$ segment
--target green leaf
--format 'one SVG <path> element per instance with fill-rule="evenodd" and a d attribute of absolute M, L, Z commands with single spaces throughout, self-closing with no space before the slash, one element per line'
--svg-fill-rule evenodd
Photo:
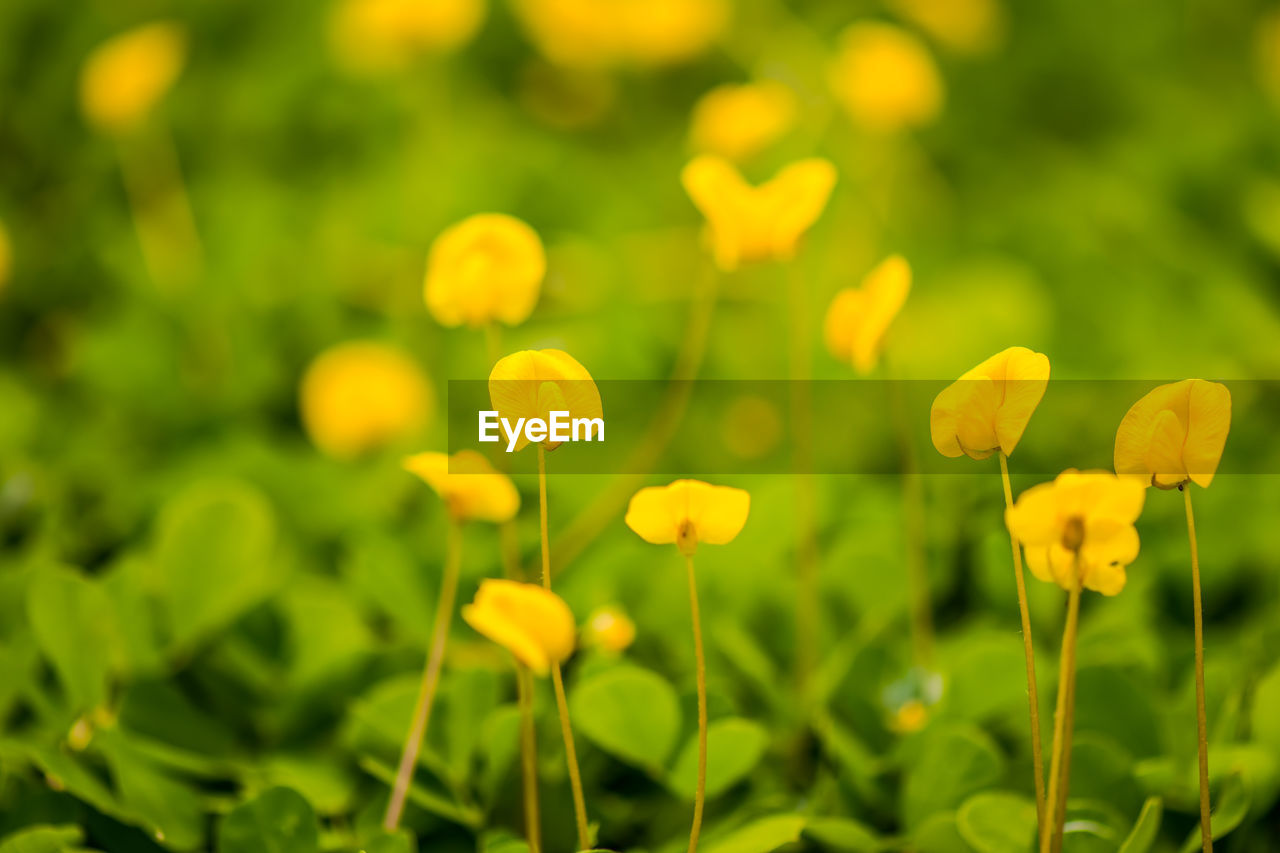
<path fill-rule="evenodd" d="M 885 849 L 884 843 L 871 829 L 856 821 L 845 818 L 815 818 L 809 820 L 803 831 L 804 835 L 819 843 L 823 849 L 846 851 L 850 853 L 870 853 Z"/>
<path fill-rule="evenodd" d="M 724 718 L 711 723 L 708 728 L 708 750 L 706 784 L 706 796 L 715 796 L 725 791 L 749 773 L 761 759 L 768 744 L 768 732 L 759 724 L 741 718 Z M 668 781 L 673 790 L 690 800 L 695 796 L 699 737 L 695 733 L 687 742 L 677 758 Z"/>
<path fill-rule="evenodd" d="M 408 830 L 400 829 L 392 833 L 381 832 L 360 848 L 360 853 L 417 853 L 417 846 L 413 836 Z"/>
<path fill-rule="evenodd" d="M 80 712 L 97 707 L 105 701 L 111 664 L 113 621 L 109 600 L 100 584 L 69 568 L 49 565 L 37 569 L 27 589 L 27 614 L 40 649 L 53 665 L 75 711 Z"/>
<path fill-rule="evenodd" d="M 578 685 L 570 696 L 571 715 L 576 729 L 603 750 L 626 762 L 660 772 L 675 743 L 680 728 L 680 709 L 675 691 L 665 679 L 650 671 L 628 665 L 610 669 Z"/>
<path fill-rule="evenodd" d="M 288 788 L 276 787 L 264 791 L 255 798 L 239 805 L 228 814 L 219 825 L 217 853 L 315 853 L 319 848 L 319 836 L 316 816 L 310 804 L 299 793 Z"/>
<path fill-rule="evenodd" d="M 1035 802 L 1022 794 L 997 791 L 980 793 L 966 800 L 956 814 L 957 830 L 964 840 L 979 853 L 1026 853 L 1035 841 L 1038 823 Z"/>
<path fill-rule="evenodd" d="M 201 800 L 193 788 L 166 772 L 154 763 L 132 738 L 120 729 L 107 729 L 96 733 L 94 746 L 103 753 L 111 768 L 120 801 L 132 816 L 132 822 L 142 826 L 158 841 L 174 849 L 189 850 L 201 845 L 204 840 L 204 810 Z"/>
<path fill-rule="evenodd" d="M 769 853 L 785 845 L 798 841 L 806 823 L 806 817 L 793 814 L 783 814 L 763 818 L 738 829 L 706 848 L 708 853 Z"/>
<path fill-rule="evenodd" d="M 151 578 L 168 607 L 172 644 L 184 649 L 225 627 L 272 592 L 284 576 L 275 555 L 275 522 L 270 505 L 258 491 L 238 481 L 198 483 L 173 499 L 162 510 Z"/>
<path fill-rule="evenodd" d="M 1147 853 L 1156 840 L 1162 817 L 1163 807 L 1161 797 L 1150 797 L 1146 801 L 1138 818 L 1132 830 L 1120 847 L 1118 853 Z"/>
<path fill-rule="evenodd" d="M 80 828 L 75 826 L 30 826 L 8 836 L 0 842 L 0 853 L 73 853 L 78 850 L 83 839 L 83 834 Z"/>
<path fill-rule="evenodd" d="M 959 833 L 955 812 L 936 812 L 921 823 L 910 835 L 915 853 L 972 853 L 972 850 Z"/>
<path fill-rule="evenodd" d="M 1251 803 L 1251 799 L 1248 789 L 1238 776 L 1234 776 L 1222 785 L 1211 813 L 1211 836 L 1215 841 L 1223 837 L 1238 827 L 1243 821 L 1248 813 Z M 1202 844 L 1200 828 L 1198 824 L 1188 836 L 1181 848 L 1181 853 L 1194 853 Z"/>
<path fill-rule="evenodd" d="M 935 812 L 952 810 L 970 795 L 997 782 L 1004 771 L 1004 760 L 991 738 L 975 727 L 958 725 L 939 729 L 929 734 L 921 754 L 907 772 L 902 805 L 905 823 L 910 827 L 917 826 Z"/>
<path fill-rule="evenodd" d="M 1280 753 L 1280 713 L 1276 713 L 1280 706 L 1280 664 L 1276 664 L 1265 676 L 1258 681 L 1254 691 L 1251 720 L 1253 736 L 1258 741 L 1269 745 L 1275 753 Z"/>

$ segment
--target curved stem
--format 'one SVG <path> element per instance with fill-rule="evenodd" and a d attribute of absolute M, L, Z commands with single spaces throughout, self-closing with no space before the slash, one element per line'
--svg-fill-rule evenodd
<path fill-rule="evenodd" d="M 1183 484 L 1183 489 L 1191 555 L 1193 590 L 1196 700 L 1197 721 L 1199 790 L 1202 846 L 1204 853 L 1212 853 L 1212 837 L 1208 769 L 1207 721 L 1204 676 L 1203 622 L 1201 588 L 1197 541 L 1189 484 Z"/>
<path fill-rule="evenodd" d="M 1045 807 L 1044 774 L 1036 672 L 1028 604 L 1020 544 L 1010 531 L 1010 536 L 1021 621 L 1027 682 L 1031 731 L 1035 794 L 1038 822 L 1039 827 L 1045 826 Z M 999 456 L 1006 508 L 1012 507 L 1013 501 L 1006 454 L 1000 451 Z"/>
<path fill-rule="evenodd" d="M 552 667 L 551 672 L 572 792 L 579 845 L 580 850 L 590 849 L 591 844 L 583 789 L 560 666 L 557 662 Z M 551 590 L 550 548 L 549 544 L 545 449 L 540 443 L 538 449 L 538 464 L 542 571 L 541 580 L 544 589 Z"/>
<path fill-rule="evenodd" d="M 439 681 L 456 595 L 461 557 L 461 525 L 456 521 L 451 521 L 448 534 L 445 565 L 434 623 L 431 645 L 416 702 L 411 726 L 405 741 L 383 824 L 387 831 L 394 831 L 399 825 L 422 740 L 426 732 Z"/>
<path fill-rule="evenodd" d="M 807 710 L 807 693 L 809 678 L 816 665 L 820 623 L 820 600 L 814 487 L 812 475 L 812 443 L 811 332 L 808 320 L 809 286 L 801 267 L 795 261 L 789 266 L 792 272 L 785 284 L 789 299 L 789 353 L 791 438 L 793 445 L 793 473 L 795 486 L 796 562 L 797 586 L 795 637 L 795 670 L 797 691 L 803 710 Z"/>
<path fill-rule="evenodd" d="M 541 844 L 538 793 L 536 732 L 533 713 L 533 677 L 527 667 L 517 663 L 517 677 L 518 699 L 521 722 L 523 788 L 526 837 L 531 853 L 540 853 Z"/>
<path fill-rule="evenodd" d="M 1058 814 L 1059 802 L 1065 807 L 1067 782 L 1064 755 L 1069 754 L 1071 735 L 1070 728 L 1073 715 L 1073 686 L 1075 663 L 1075 650 L 1081 590 L 1078 585 L 1069 592 L 1068 610 L 1060 657 L 1058 691 L 1055 715 L 1055 728 L 1051 757 L 1048 795 L 1046 799 L 1046 820 L 1040 828 L 1040 853 L 1053 853 L 1061 848 L 1063 816 Z"/>
<path fill-rule="evenodd" d="M 688 554 L 686 558 L 695 651 L 699 726 L 699 745 L 697 779 L 695 794 L 694 814 L 689 843 L 688 853 L 696 853 L 704 808 L 707 759 L 707 737 L 708 723 L 705 660 L 700 622 L 700 616 L 693 556 Z"/>

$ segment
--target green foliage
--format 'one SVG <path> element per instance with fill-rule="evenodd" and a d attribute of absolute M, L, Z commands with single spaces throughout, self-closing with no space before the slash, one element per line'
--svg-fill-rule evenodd
<path fill-rule="evenodd" d="M 221 822 L 218 833 L 218 853 L 314 853 L 319 850 L 318 827 L 315 814 L 305 798 L 290 788 L 276 787 L 264 791 L 256 797 L 236 807 Z"/>
<path fill-rule="evenodd" d="M 577 686 L 570 697 L 571 718 L 581 733 L 604 750 L 631 764 L 659 773 L 675 744 L 680 728 L 680 710 L 677 696 L 667 681 L 655 673 L 632 666 L 620 666 L 606 670 Z"/>

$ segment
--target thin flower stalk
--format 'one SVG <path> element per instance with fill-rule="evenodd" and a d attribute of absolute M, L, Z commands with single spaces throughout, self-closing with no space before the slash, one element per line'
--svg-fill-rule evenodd
<path fill-rule="evenodd" d="M 579 849 L 585 850 L 591 847 L 585 800 L 560 664 L 556 662 L 551 669 L 551 673 L 565 750 L 574 806 Z M 544 589 L 551 590 L 550 547 L 548 529 L 548 506 L 546 486 L 546 451 L 540 443 L 537 449 L 539 483 L 540 529 L 542 565 L 541 582 Z"/>
<path fill-rule="evenodd" d="M 538 786 L 536 730 L 533 711 L 533 676 L 527 667 L 517 664 L 517 685 L 521 732 L 522 780 L 526 837 L 531 853 L 541 853 L 541 839 Z"/>
<path fill-rule="evenodd" d="M 1180 487 L 1184 497 L 1192 570 L 1195 652 L 1195 669 L 1198 758 L 1200 823 L 1203 853 L 1213 853 L 1208 768 L 1207 720 L 1205 695 L 1203 623 L 1201 584 L 1195 523 L 1189 486 Z"/>
<path fill-rule="evenodd" d="M 707 764 L 708 720 L 705 660 L 693 554 L 688 552 L 686 558 L 695 653 L 699 728 L 697 778 L 695 792 L 694 812 L 690 835 L 688 853 L 696 853 L 704 809 Z"/>
<path fill-rule="evenodd" d="M 427 728 L 438 687 L 456 596 L 462 548 L 461 524 L 452 519 L 449 526 L 444 572 L 435 616 L 430 652 L 425 666 L 410 728 L 402 749 L 400 760 L 383 824 L 387 832 L 393 832 L 399 825 L 421 744 Z"/>
<path fill-rule="evenodd" d="M 1042 828 L 1045 824 L 1045 793 L 1038 692 L 1032 635 L 1020 543 L 1010 531 L 1010 538 L 1022 630 L 1025 660 L 1031 733 L 1035 796 L 1038 822 Z M 1014 506 L 1006 452 L 1000 451 L 999 456 L 1006 510 Z"/>
<path fill-rule="evenodd" d="M 1077 586 L 1070 590 L 1060 658 L 1057 703 L 1055 713 L 1055 727 L 1050 766 L 1049 789 L 1046 802 L 1047 816 L 1040 829 L 1040 853 L 1058 853 L 1061 849 L 1067 794 L 1074 705 L 1073 693 L 1076 643 L 1081 589 Z"/>

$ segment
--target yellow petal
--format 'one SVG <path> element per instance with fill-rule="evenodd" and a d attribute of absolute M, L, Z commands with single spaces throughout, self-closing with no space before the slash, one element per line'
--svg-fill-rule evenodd
<path fill-rule="evenodd" d="M 1087 521 L 1085 539 L 1081 550 L 1085 563 L 1091 567 L 1113 565 L 1125 566 L 1133 562 L 1138 556 L 1140 544 L 1138 534 L 1132 524 L 1120 521 L 1113 518 L 1092 518 Z"/>
<path fill-rule="evenodd" d="M 993 381 L 984 377 L 969 378 L 963 377 L 939 393 L 931 407 L 930 420 L 931 435 L 935 448 L 945 456 L 956 457 L 964 454 L 976 459 L 985 459 L 999 447 L 994 425 L 999 399 L 999 389 Z"/>
<path fill-rule="evenodd" d="M 839 52 L 830 72 L 830 83 L 834 94 L 855 122 L 874 132 L 891 133 L 924 125 L 934 120 L 941 110 L 943 98 L 942 79 L 928 50 L 920 40 L 906 30 L 884 23 L 863 22 L 852 25 L 841 34 Z"/>
<path fill-rule="evenodd" d="M 869 373 L 876 365 L 889 327 L 902 308 L 910 291 L 912 280 L 911 268 L 905 259 L 897 254 L 887 258 L 869 272 L 863 280 L 862 286 L 865 296 L 861 307 L 863 312 L 852 345 L 852 358 L 855 369 L 864 374 Z"/>
<path fill-rule="evenodd" d="M 1085 576 L 1083 585 L 1087 588 L 1108 596 L 1114 596 L 1123 590 L 1127 579 L 1124 565 L 1099 565 L 1090 570 Z"/>
<path fill-rule="evenodd" d="M 180 26 L 171 22 L 155 22 L 120 34 L 105 42 L 88 57 L 82 70 L 80 91 L 82 107 L 89 121 L 102 130 L 115 133 L 127 132 L 139 124 L 175 82 L 185 62 L 186 50 L 186 34 Z"/>
<path fill-rule="evenodd" d="M 1200 380 L 1192 380 L 1189 400 L 1189 421 L 1183 455 L 1185 466 L 1191 480 L 1203 488 L 1207 488 L 1212 481 L 1218 467 L 1230 427 L 1231 417 L 1231 399 L 1229 390 L 1223 384 Z"/>
<path fill-rule="evenodd" d="M 1019 496 L 1014 505 L 1006 510 L 1006 525 L 1015 538 L 1026 545 L 1046 547 L 1060 540 L 1061 534 L 1056 489 L 1056 483 L 1039 484 L 1025 491 Z"/>
<path fill-rule="evenodd" d="M 794 255 L 799 239 L 817 220 L 825 208 L 837 178 L 836 169 L 830 161 L 819 158 L 811 158 L 788 165 L 759 190 L 767 214 L 772 256 L 779 259 L 788 259 Z"/>
<path fill-rule="evenodd" d="M 1163 410 L 1172 413 L 1180 423 L 1185 424 L 1189 415 L 1190 381 L 1160 385 L 1145 395 L 1133 405 L 1125 415 L 1118 427 L 1114 452 L 1114 467 L 1117 474 L 1139 478 L 1149 485 L 1157 472 L 1150 468 L 1151 445 L 1157 418 Z M 1181 463 L 1171 467 L 1181 469 Z M 1176 458 L 1181 459 L 1180 449 Z"/>
<path fill-rule="evenodd" d="M 627 525 L 644 540 L 652 544 L 673 544 L 676 540 L 681 519 L 679 509 L 669 498 L 668 487 L 647 487 L 641 489 L 632 497 L 624 520 Z"/>
<path fill-rule="evenodd" d="M 1047 356 L 1023 347 L 1012 347 L 1001 354 L 1005 357 L 1003 384 L 1003 398 L 996 413 L 995 430 L 999 447 L 1006 455 L 1011 455 L 1020 440 L 1031 417 L 1044 395 L 1050 372 L 1050 364 Z"/>
<path fill-rule="evenodd" d="M 1147 440 L 1145 464 L 1154 484 L 1163 487 L 1172 487 L 1186 480 L 1187 476 L 1182 455 L 1186 435 L 1184 426 L 1173 412 L 1166 409 L 1159 412 L 1152 423 L 1151 430 Z"/>
<path fill-rule="evenodd" d="M 495 470 L 481 454 L 470 450 L 462 450 L 450 458 L 442 453 L 420 453 L 405 459 L 404 467 L 421 478 L 445 501 L 454 517 L 461 521 L 476 520 L 500 523 L 510 520 L 518 511 L 520 503 L 519 494 L 509 477 Z"/>
<path fill-rule="evenodd" d="M 744 160 L 771 144 L 785 133 L 794 123 L 797 110 L 796 99 L 790 88 L 776 81 L 764 81 L 754 84 L 718 86 L 702 97 L 695 106 L 691 124 L 691 140 L 696 149 L 737 161 Z"/>
<path fill-rule="evenodd" d="M 545 673 L 550 665 L 559 663 L 568 658 L 573 650 L 576 630 L 572 614 L 561 598 L 540 586 L 505 580 L 484 580 L 473 603 L 462 610 L 463 619 L 479 632 L 506 648 L 524 664 L 540 674 Z"/>
<path fill-rule="evenodd" d="M 694 204 L 706 219 L 712 237 L 713 253 L 717 266 L 724 271 L 733 271 L 742 259 L 745 226 L 744 213 L 752 204 L 752 189 L 730 163 L 719 157 L 704 155 L 695 158 L 683 169 L 681 177 L 683 186 Z"/>
<path fill-rule="evenodd" d="M 858 325 L 863 314 L 862 305 L 865 295 L 861 289 L 845 288 L 837 293 L 829 307 L 824 319 L 824 339 L 829 352 L 839 361 L 852 363 L 853 355 L 853 343 L 858 330 Z"/>
<path fill-rule="evenodd" d="M 503 357 L 492 370 L 488 381 L 492 408 L 515 427 L 517 419 L 548 418 L 551 405 L 563 405 L 570 418 L 603 418 L 602 403 L 597 386 L 585 368 L 568 354 L 558 350 L 522 351 Z M 514 449 L 523 449 L 528 443 L 522 430 Z M 546 446 L 553 449 L 554 443 L 547 442 Z"/>
<path fill-rule="evenodd" d="M 1049 548 L 1045 545 L 1025 548 L 1025 555 L 1028 568 L 1038 580 L 1049 583 L 1056 583 L 1050 567 L 1049 558 Z"/>
<path fill-rule="evenodd" d="M 522 221 L 503 214 L 480 214 L 468 218 L 443 231 L 431 247 L 424 287 L 426 304 L 436 321 L 445 326 L 469 325 L 475 327 L 498 321 L 514 326 L 527 318 L 536 304 L 546 269 L 545 251 L 536 232 Z"/>

